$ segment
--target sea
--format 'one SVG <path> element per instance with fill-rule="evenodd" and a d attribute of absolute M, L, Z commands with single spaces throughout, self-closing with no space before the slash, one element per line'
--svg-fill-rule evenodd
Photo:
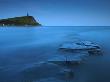
<path fill-rule="evenodd" d="M 51 26 L 31 27 L 17 27 L 11 26 L 13 27 L 0 27 L 0 82 L 110 82 L 110 27 L 108 26 Z M 68 80 L 68 79 L 63 78 L 63 74 L 60 74 L 63 69 L 63 67 L 48 63 L 48 60 L 51 59 L 56 55 L 63 55 L 63 52 L 59 52 L 59 46 L 66 42 L 73 42 L 76 40 L 83 40 L 90 41 L 99 45 L 100 45 L 101 49 L 102 49 L 103 55 L 99 56 L 94 55 L 90 56 L 87 57 L 84 62 L 79 65 L 73 67 L 74 75 L 73 79 Z"/>

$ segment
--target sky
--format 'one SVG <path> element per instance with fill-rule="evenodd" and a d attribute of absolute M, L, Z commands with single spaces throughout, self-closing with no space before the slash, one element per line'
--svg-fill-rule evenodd
<path fill-rule="evenodd" d="M 36 20 L 40 23 L 45 26 L 110 26 L 110 0 L 0 0 L 0 19 L 4 18 L 8 18 L 18 16 L 24 16 L 28 13 L 26 12 L 30 13 L 28 14 L 34 16 Z"/>

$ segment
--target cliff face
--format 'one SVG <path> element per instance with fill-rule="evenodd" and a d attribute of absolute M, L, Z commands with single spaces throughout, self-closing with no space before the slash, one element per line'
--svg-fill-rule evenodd
<path fill-rule="evenodd" d="M 5 19 L 1 19 L 0 22 L 0 26 L 40 26 L 42 24 L 40 24 L 35 20 L 33 16 L 21 16 L 23 17 L 18 17 Z"/>

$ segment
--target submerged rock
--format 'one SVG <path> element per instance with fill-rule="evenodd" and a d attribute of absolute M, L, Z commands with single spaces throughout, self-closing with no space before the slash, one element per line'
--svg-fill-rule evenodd
<path fill-rule="evenodd" d="M 100 55 L 101 53 L 102 55 L 100 46 L 89 41 L 82 41 L 78 42 L 72 42 L 68 43 L 70 42 L 62 44 L 59 49 L 65 51 L 78 52 L 76 51 L 80 52 L 85 51 L 89 53 L 90 54 L 95 54 Z"/>
<path fill-rule="evenodd" d="M 48 59 L 48 62 L 53 63 L 53 64 L 60 65 L 60 66 L 71 67 L 75 65 L 81 64 L 84 61 L 84 59 L 87 55 L 86 54 L 84 55 L 84 54 L 77 54 L 77 55 L 67 55 L 66 57 L 65 55 L 59 55 L 54 57 L 50 59 Z M 86 55 L 86 56 L 85 55 Z"/>
<path fill-rule="evenodd" d="M 72 70 L 67 69 L 69 70 L 64 70 L 60 72 L 58 76 L 59 76 L 59 79 L 66 80 L 66 81 L 70 81 L 74 79 L 74 71 Z"/>

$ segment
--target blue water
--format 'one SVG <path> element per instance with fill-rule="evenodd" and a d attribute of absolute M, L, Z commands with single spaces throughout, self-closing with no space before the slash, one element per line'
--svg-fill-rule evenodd
<path fill-rule="evenodd" d="M 59 71 L 57 70 L 61 70 L 60 68 L 52 66 L 46 65 L 41 65 L 39 68 L 39 62 L 44 62 L 46 61 L 53 56 L 57 54 L 61 54 L 58 51 L 58 49 L 59 45 L 65 42 L 72 41 L 76 39 L 87 40 L 94 42 L 100 45 L 102 48 L 104 52 L 104 55 L 102 56 L 92 56 L 88 58 L 84 64 L 78 66 L 76 70 L 75 68 L 75 77 L 73 80 L 73 82 L 109 82 L 110 80 L 110 70 L 109 72 L 110 66 L 110 54 L 109 56 L 110 50 L 109 52 L 110 46 L 109 47 L 110 37 L 110 27 L 99 27 L 101 26 L 95 27 L 71 27 L 67 26 L 63 27 L 59 26 L 60 27 L 51 27 L 53 26 L 49 27 L 4 27 L 0 27 L 0 82 L 64 82 L 66 81 L 56 78 L 55 77 L 55 73 Z M 51 81 L 48 80 L 50 79 Z"/>

